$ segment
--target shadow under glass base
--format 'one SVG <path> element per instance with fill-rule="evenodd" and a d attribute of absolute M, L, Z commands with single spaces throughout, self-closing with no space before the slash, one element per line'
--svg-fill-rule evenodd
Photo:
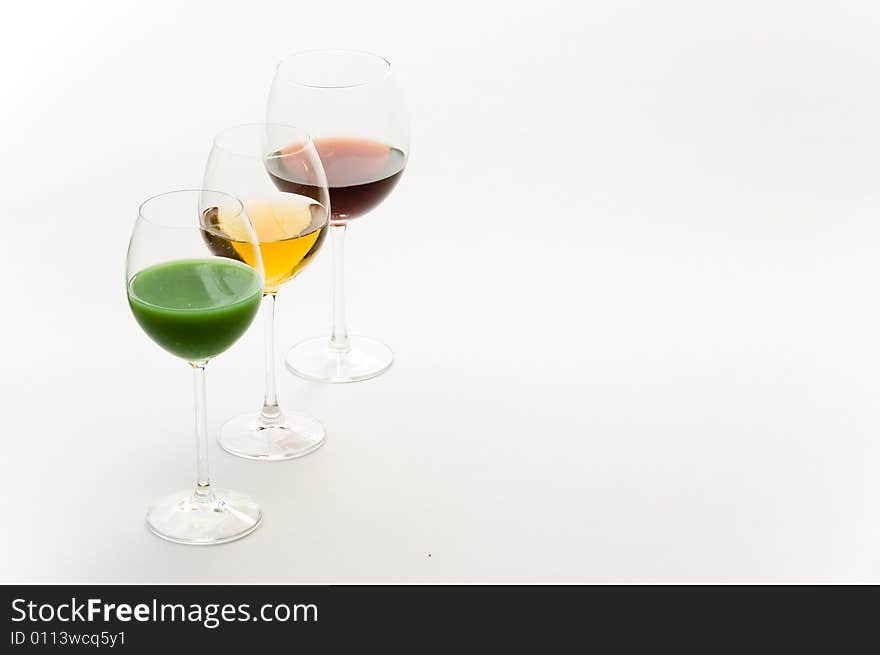
<path fill-rule="evenodd" d="M 246 536 L 255 530 L 262 522 L 262 512 L 256 501 L 249 496 L 235 491 L 214 489 L 203 499 L 191 490 L 186 490 L 160 498 L 149 507 L 146 517 L 147 526 L 155 535 L 172 542 L 189 545 L 213 545 L 231 542 Z"/>
<path fill-rule="evenodd" d="M 287 460 L 304 456 L 318 449 L 324 442 L 326 433 L 322 425 L 309 415 L 295 413 L 285 413 L 279 425 L 266 425 L 260 421 L 260 416 L 255 414 L 240 415 L 230 420 L 221 427 L 218 443 L 226 451 L 239 457 L 256 460 L 273 461 Z"/>
<path fill-rule="evenodd" d="M 289 350 L 285 359 L 286 366 L 289 371 L 306 380 L 330 383 L 344 383 L 361 381 L 375 377 L 385 372 L 393 363 L 393 354 L 390 348 L 379 341 L 352 335 L 349 339 L 351 348 L 345 352 L 331 349 L 329 337 L 318 337 L 299 343 Z"/>

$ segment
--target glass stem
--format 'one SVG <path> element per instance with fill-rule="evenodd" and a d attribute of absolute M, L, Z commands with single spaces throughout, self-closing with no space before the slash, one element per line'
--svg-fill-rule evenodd
<path fill-rule="evenodd" d="M 210 484 L 208 456 L 208 440 L 205 374 L 205 369 L 207 362 L 191 362 L 194 373 L 194 387 L 196 430 L 197 462 L 197 482 L 194 494 L 196 500 L 205 501 L 213 499 L 213 494 Z"/>
<path fill-rule="evenodd" d="M 261 420 L 264 425 L 281 425 L 284 420 L 277 398 L 275 367 L 275 356 L 274 352 L 275 338 L 274 321 L 276 296 L 276 292 L 268 292 L 263 295 L 263 304 L 265 332 L 265 392 L 264 403 L 261 413 Z"/>
<path fill-rule="evenodd" d="M 351 350 L 347 329 L 345 296 L 344 289 L 344 243 L 346 232 L 346 224 L 329 226 L 332 242 L 332 265 L 333 269 L 332 278 L 332 326 L 330 342 L 331 349 L 340 353 L 345 353 Z"/>

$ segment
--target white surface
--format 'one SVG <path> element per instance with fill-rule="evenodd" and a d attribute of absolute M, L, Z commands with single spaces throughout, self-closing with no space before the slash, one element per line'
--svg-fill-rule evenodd
<path fill-rule="evenodd" d="M 775 2 L 529 2 L 509 3 L 314 2 L 96 3 L 36 7 L 1 26 L 3 233 L 0 250 L 4 296 L 0 387 L 3 415 L 1 581 L 510 582 L 880 581 L 880 305 L 877 301 L 880 233 L 880 10 L 875 3 Z M 349 240 L 352 330 L 387 340 L 398 357 L 388 375 L 348 387 L 310 384 L 280 373 L 283 403 L 322 418 L 330 435 L 320 452 L 298 461 L 270 465 L 238 460 L 211 446 L 214 481 L 255 494 L 265 508 L 265 525 L 244 541 L 207 550 L 170 545 L 148 534 L 142 518 L 149 499 L 189 484 L 195 475 L 190 373 L 149 341 L 128 314 L 122 264 L 138 202 L 166 189 L 198 186 L 213 133 L 230 124 L 260 119 L 275 61 L 290 51 L 319 45 L 372 49 L 393 59 L 411 102 L 413 154 L 402 183 L 384 206 L 352 228 Z M 237 347 L 211 365 L 208 376 L 211 427 L 260 403 L 262 330 L 256 325 Z M 326 331 L 329 308 L 329 250 L 280 294 L 279 355 L 298 340 Z"/>

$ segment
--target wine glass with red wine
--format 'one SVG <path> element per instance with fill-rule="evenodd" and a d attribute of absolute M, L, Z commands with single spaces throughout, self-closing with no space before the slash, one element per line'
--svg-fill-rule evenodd
<path fill-rule="evenodd" d="M 331 383 L 351 382 L 373 378 L 388 369 L 394 359 L 391 350 L 380 341 L 348 334 L 344 293 L 344 240 L 348 224 L 378 206 L 399 182 L 406 164 L 409 145 L 409 127 L 402 96 L 387 59 L 371 53 L 343 50 L 315 50 L 297 53 L 283 60 L 278 66 L 269 96 L 267 112 L 268 122 L 291 123 L 303 126 L 310 133 L 325 170 L 330 194 L 331 214 L 329 232 L 333 253 L 332 327 L 330 336 L 313 338 L 295 345 L 288 353 L 285 362 L 290 371 L 306 379 Z M 278 189 L 306 196 L 314 196 L 307 180 L 300 180 L 288 172 L 283 176 L 272 176 Z"/>

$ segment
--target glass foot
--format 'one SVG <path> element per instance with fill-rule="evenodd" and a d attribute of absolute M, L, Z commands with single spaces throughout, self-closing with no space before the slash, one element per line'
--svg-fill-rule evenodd
<path fill-rule="evenodd" d="M 299 343 L 289 350 L 285 359 L 285 364 L 289 371 L 307 380 L 331 383 L 343 383 L 360 381 L 375 377 L 386 371 L 392 364 L 393 354 L 389 347 L 378 341 L 353 335 L 350 339 L 351 349 L 345 353 L 330 349 L 328 337 L 318 337 Z"/>
<path fill-rule="evenodd" d="M 231 542 L 246 536 L 255 530 L 261 523 L 262 515 L 260 507 L 250 496 L 231 490 L 215 490 L 204 498 L 199 498 L 191 489 L 160 498 L 148 508 L 146 519 L 147 526 L 155 535 L 172 542 L 190 545 L 213 545 Z"/>
<path fill-rule="evenodd" d="M 291 459 L 304 456 L 316 450 L 323 444 L 326 434 L 322 425 L 315 419 L 307 415 L 296 413 L 285 413 L 283 422 L 278 425 L 264 425 L 259 420 L 259 416 L 251 414 L 243 415 L 233 418 L 221 427 L 218 442 L 223 449 L 234 455 L 249 459 L 274 461 Z"/>

